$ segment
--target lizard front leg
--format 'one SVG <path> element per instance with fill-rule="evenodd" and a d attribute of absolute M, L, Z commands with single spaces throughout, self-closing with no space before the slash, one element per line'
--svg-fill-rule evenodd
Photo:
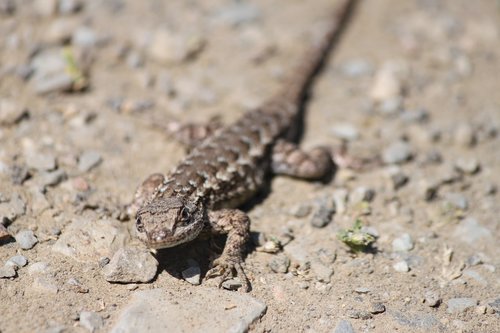
<path fill-rule="evenodd" d="M 211 278 L 217 276 L 221 276 L 219 286 L 225 281 L 236 274 L 241 280 L 243 291 L 248 292 L 250 288 L 249 282 L 242 267 L 244 249 L 249 238 L 250 232 L 250 221 L 248 216 L 242 211 L 235 209 L 222 209 L 215 211 L 210 211 L 208 215 L 211 232 L 215 234 L 227 234 L 227 240 L 222 255 L 212 263 L 212 267 L 207 274 L 207 278 Z"/>

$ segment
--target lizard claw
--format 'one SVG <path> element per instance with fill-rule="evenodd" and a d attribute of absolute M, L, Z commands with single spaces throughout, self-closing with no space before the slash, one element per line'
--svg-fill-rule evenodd
<path fill-rule="evenodd" d="M 230 258 L 226 256 L 221 256 L 213 261 L 212 268 L 208 271 L 206 275 L 206 279 L 212 279 L 210 278 L 220 277 L 218 287 L 221 288 L 223 283 L 228 280 L 236 276 L 238 276 L 241 282 L 243 291 L 246 292 L 250 291 L 250 284 L 241 264 L 243 260 Z"/>

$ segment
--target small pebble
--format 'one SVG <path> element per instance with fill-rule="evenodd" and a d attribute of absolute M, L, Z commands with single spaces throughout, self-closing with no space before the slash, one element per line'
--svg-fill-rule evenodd
<path fill-rule="evenodd" d="M 292 215 L 298 218 L 302 218 L 308 216 L 310 213 L 312 209 L 311 205 L 310 205 L 306 203 L 302 203 L 298 205 L 297 205 L 290 210 L 292 211 L 290 211 Z"/>
<path fill-rule="evenodd" d="M 33 8 L 38 15 L 45 17 L 51 16 L 55 14 L 57 9 L 57 0 L 35 0 L 33 4 Z"/>
<path fill-rule="evenodd" d="M 83 48 L 91 48 L 97 45 L 99 41 L 95 31 L 87 27 L 82 26 L 76 29 L 71 38 L 71 41 L 72 45 Z"/>
<path fill-rule="evenodd" d="M 455 163 L 455 168 L 459 171 L 468 174 L 473 174 L 477 173 L 480 169 L 480 165 L 476 158 L 459 158 Z"/>
<path fill-rule="evenodd" d="M 12 238 L 12 236 L 8 231 L 6 227 L 1 223 L 3 221 L 0 221 L 0 241 L 4 241 Z"/>
<path fill-rule="evenodd" d="M 40 186 L 44 187 L 49 186 L 55 186 L 67 179 L 67 175 L 65 171 L 61 169 L 56 170 L 48 172 L 41 173 L 39 178 L 39 182 Z"/>
<path fill-rule="evenodd" d="M 81 326 L 88 330 L 90 332 L 94 332 L 99 329 L 103 327 L 104 323 L 103 318 L 98 314 L 94 312 L 86 311 L 82 311 L 79 316 L 79 321 Z"/>
<path fill-rule="evenodd" d="M 310 222 L 313 227 L 320 228 L 324 227 L 330 223 L 335 212 L 335 204 L 331 197 L 326 197 L 319 200 L 318 201 L 319 206 L 313 215 Z"/>
<path fill-rule="evenodd" d="M 422 123 L 426 122 L 429 118 L 429 115 L 427 111 L 423 109 L 417 109 L 413 110 L 405 110 L 401 115 L 401 120 L 402 120 L 407 123 Z"/>
<path fill-rule="evenodd" d="M 23 249 L 27 250 L 32 248 L 37 244 L 38 240 L 34 234 L 33 231 L 29 230 L 21 230 L 23 231 L 19 231 L 15 236 L 15 239 L 17 243 L 18 243 L 21 249 Z"/>
<path fill-rule="evenodd" d="M 6 99 L 2 99 L 0 102 L 0 126 L 11 126 L 16 124 L 24 118 L 28 116 L 28 112 L 27 109 L 19 105 L 14 101 Z"/>
<path fill-rule="evenodd" d="M 16 2 L 13 0 L 0 0 L 0 14 L 9 15 L 11 15 L 15 13 L 16 9 Z"/>
<path fill-rule="evenodd" d="M 466 309 L 477 306 L 477 300 L 473 298 L 453 298 L 451 299 L 450 299 L 446 302 L 447 306 L 447 313 L 459 313 L 464 312 Z"/>
<path fill-rule="evenodd" d="M 75 278 L 70 278 L 66 283 L 70 288 L 72 290 L 78 293 L 88 293 L 89 291 L 89 289 L 84 286 L 80 281 Z"/>
<path fill-rule="evenodd" d="M 402 187 L 407 183 L 409 179 L 408 175 L 405 174 L 400 167 L 396 166 L 390 166 L 387 170 L 387 174 L 389 177 L 392 183 L 393 189 L 396 190 L 400 189 Z"/>
<path fill-rule="evenodd" d="M 482 264 L 483 262 L 481 258 L 481 256 L 475 254 L 475 255 L 470 256 L 467 260 L 467 265 L 472 266 L 474 266 Z"/>
<path fill-rule="evenodd" d="M 393 240 L 392 245 L 393 251 L 396 252 L 407 252 L 413 249 L 414 247 L 414 243 L 411 237 L 407 232 L 399 237 Z"/>
<path fill-rule="evenodd" d="M 26 157 L 26 163 L 29 168 L 34 169 L 41 171 L 52 170 L 56 168 L 56 159 L 54 155 L 49 153 L 27 152 Z"/>
<path fill-rule="evenodd" d="M 454 136 L 454 140 L 457 145 L 464 147 L 469 147 L 473 146 L 476 142 L 476 135 L 473 128 L 472 128 L 470 124 L 466 123 L 460 123 L 455 130 Z"/>
<path fill-rule="evenodd" d="M 461 193 L 446 193 L 444 197 L 447 203 L 451 205 L 457 209 L 466 210 L 468 207 L 468 202 L 466 197 Z"/>
<path fill-rule="evenodd" d="M 353 78 L 370 75 L 373 73 L 373 69 L 372 65 L 368 62 L 362 59 L 353 59 L 348 61 L 341 65 L 341 70 L 344 75 Z"/>
<path fill-rule="evenodd" d="M 16 271 L 14 267 L 10 265 L 6 265 L 1 268 L 0 269 L 0 278 L 12 278 L 16 276 Z"/>
<path fill-rule="evenodd" d="M 11 266 L 17 269 L 18 267 L 22 267 L 26 266 L 28 262 L 27 258 L 21 255 L 17 255 L 12 257 L 6 262 L 6 265 Z"/>
<path fill-rule="evenodd" d="M 373 199 L 375 195 L 375 191 L 373 189 L 361 186 L 359 187 L 358 187 L 350 193 L 349 197 L 349 201 L 352 205 L 356 205 L 364 201 L 367 202 L 371 202 Z"/>
<path fill-rule="evenodd" d="M 228 279 L 230 280 L 225 280 L 222 284 L 222 288 L 224 288 L 226 290 L 236 291 L 237 290 L 243 286 L 241 282 L 237 279 Z"/>
<path fill-rule="evenodd" d="M 186 269 L 182 271 L 182 275 L 185 281 L 186 281 L 193 285 L 199 285 L 201 282 L 201 270 L 198 263 L 196 261 L 189 259 L 191 260 L 188 260 L 189 267 Z"/>
<path fill-rule="evenodd" d="M 393 115 L 401 111 L 402 109 L 403 100 L 401 96 L 397 96 L 383 101 L 378 107 L 378 110 L 381 114 L 389 116 L 389 115 Z"/>
<path fill-rule="evenodd" d="M 370 308 L 370 313 L 375 314 L 379 314 L 385 312 L 386 308 L 385 305 L 379 302 L 372 302 Z"/>
<path fill-rule="evenodd" d="M 424 300 L 426 304 L 430 307 L 435 307 L 439 306 L 442 300 L 441 299 L 439 293 L 438 293 L 434 291 L 427 291 L 424 296 Z"/>
<path fill-rule="evenodd" d="M 28 272 L 30 275 L 43 274 L 47 272 L 49 267 L 49 264 L 45 262 L 35 262 L 37 263 L 32 263 L 28 268 Z"/>
<path fill-rule="evenodd" d="M 260 12 L 256 6 L 249 3 L 241 2 L 235 2 L 227 5 L 222 8 L 217 12 L 215 14 L 214 18 L 215 20 L 224 24 L 235 26 L 247 23 L 250 23 L 256 20 L 261 16 Z"/>
<path fill-rule="evenodd" d="M 62 15 L 67 15 L 75 13 L 82 9 L 83 5 L 82 1 L 80 0 L 59 0 L 59 4 L 58 9 L 59 13 L 64 14 Z"/>
<path fill-rule="evenodd" d="M 59 290 L 54 279 L 53 278 L 45 277 L 36 277 L 33 281 L 32 285 L 34 289 L 40 292 L 44 293 L 57 294 Z"/>
<path fill-rule="evenodd" d="M 348 191 L 345 189 L 337 189 L 335 190 L 334 190 L 332 195 L 335 207 L 335 209 L 338 214 L 342 214 L 345 213 L 347 205 L 346 205 L 348 197 Z"/>
<path fill-rule="evenodd" d="M 389 145 L 382 153 L 382 159 L 385 164 L 398 164 L 403 163 L 409 160 L 413 155 L 411 146 L 406 142 L 402 141 L 398 141 Z"/>
<path fill-rule="evenodd" d="M 353 310 L 348 312 L 348 316 L 351 318 L 356 319 L 361 319 L 365 320 L 370 319 L 373 317 L 372 314 L 367 311 L 361 310 Z"/>
<path fill-rule="evenodd" d="M 330 267 L 324 264 L 318 260 L 312 260 L 311 263 L 311 270 L 314 275 L 318 281 L 322 282 L 327 283 L 331 281 L 331 277 L 334 273 L 333 269 Z"/>
<path fill-rule="evenodd" d="M 343 320 L 339 321 L 334 330 L 334 333 L 355 333 L 355 332 L 350 322 L 346 320 Z"/>
<path fill-rule="evenodd" d="M 398 272 L 408 272 L 410 269 L 407 262 L 403 260 L 398 262 L 393 265 L 394 270 Z"/>
<path fill-rule="evenodd" d="M 345 123 L 341 124 L 339 124 L 333 127 L 332 130 L 333 133 L 337 138 L 348 141 L 354 141 L 358 139 L 359 137 L 359 132 L 355 126 L 351 124 Z"/>
<path fill-rule="evenodd" d="M 268 264 L 272 271 L 276 273 L 287 273 L 290 265 L 290 260 L 286 255 L 282 254 L 273 257 Z"/>
<path fill-rule="evenodd" d="M 158 262 L 154 256 L 147 250 L 135 248 L 120 248 L 113 256 L 109 264 L 102 269 L 105 278 L 108 282 L 131 283 L 144 282 L 149 282 L 155 277 L 157 270 Z"/>
<path fill-rule="evenodd" d="M 370 288 L 364 287 L 358 287 L 354 289 L 355 292 L 361 294 L 366 294 L 370 292 L 371 290 Z"/>
<path fill-rule="evenodd" d="M 373 100 L 377 102 L 381 102 L 392 98 L 399 97 L 403 90 L 403 85 L 399 75 L 401 70 L 400 65 L 396 63 L 390 62 L 386 62 L 375 74 L 373 84 L 370 91 L 370 96 Z"/>
<path fill-rule="evenodd" d="M 84 172 L 86 172 L 97 166 L 102 161 L 102 157 L 101 156 L 98 152 L 94 151 L 85 151 L 79 158 L 78 167 L 79 171 Z"/>

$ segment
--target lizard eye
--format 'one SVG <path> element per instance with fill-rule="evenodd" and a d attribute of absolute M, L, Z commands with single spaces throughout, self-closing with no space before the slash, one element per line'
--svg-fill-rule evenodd
<path fill-rule="evenodd" d="M 190 213 L 188 209 L 184 207 L 185 208 L 182 208 L 180 215 L 180 220 L 183 222 L 190 222 L 188 221 L 192 218 L 191 217 Z"/>
<path fill-rule="evenodd" d="M 136 222 L 136 230 L 141 233 L 144 232 L 144 227 L 142 221 L 140 217 L 137 217 Z"/>

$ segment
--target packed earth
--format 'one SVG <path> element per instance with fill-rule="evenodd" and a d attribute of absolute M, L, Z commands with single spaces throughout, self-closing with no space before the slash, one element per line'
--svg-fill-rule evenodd
<path fill-rule="evenodd" d="M 172 138 L 168 130 L 185 123 L 216 121 L 230 123 L 271 96 L 310 45 L 318 39 L 338 0 L 194 0 L 190 1 L 74 0 L 0 0 L 0 275 L 0 332 L 338 332 L 500 332 L 500 49 L 500 1 L 436 0 L 359 0 L 348 26 L 311 89 L 305 109 L 302 147 L 326 146 L 343 151 L 351 167 L 340 166 L 329 182 L 309 182 L 277 176 L 260 196 L 242 208 L 250 215 L 252 236 L 244 266 L 252 287 L 248 294 L 238 290 L 237 278 L 217 288 L 217 281 L 204 276 L 224 244 L 224 239 L 202 240 L 152 254 L 135 236 L 134 219 L 126 214 L 136 188 L 152 172 L 169 172 L 186 152 L 182 144 Z"/>

